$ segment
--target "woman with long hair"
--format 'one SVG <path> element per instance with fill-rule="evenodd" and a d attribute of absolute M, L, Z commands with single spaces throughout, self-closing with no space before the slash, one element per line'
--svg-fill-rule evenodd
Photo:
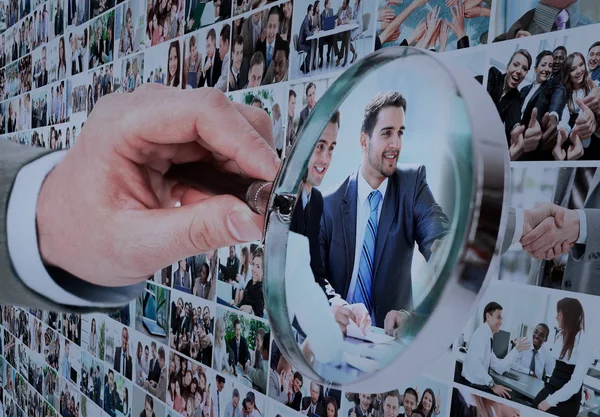
<path fill-rule="evenodd" d="M 416 411 L 423 415 L 423 417 L 430 417 L 440 414 L 440 398 L 437 398 L 437 402 L 433 390 L 428 388 L 424 390 L 421 400 L 416 409 Z"/>
<path fill-rule="evenodd" d="M 554 351 L 557 356 L 554 370 L 550 378 L 546 381 L 545 385 L 532 402 L 533 407 L 553 415 L 564 417 L 574 417 L 578 415 L 582 396 L 583 381 L 593 361 L 593 352 L 585 330 L 585 317 L 583 307 L 577 299 L 571 298 L 564 298 L 557 302 L 557 313 L 556 318 L 559 331 L 555 340 Z"/>
<path fill-rule="evenodd" d="M 167 68 L 168 72 L 167 77 L 167 86 L 179 87 L 180 85 L 181 62 L 180 61 L 180 48 L 179 41 L 177 40 L 172 42 L 169 47 L 168 59 Z"/>
<path fill-rule="evenodd" d="M 241 301 L 246 287 L 248 283 L 252 278 L 252 274 L 251 261 L 249 249 L 246 245 L 241 250 L 241 255 L 242 255 L 240 272 L 237 276 L 237 282 L 235 286 L 236 290 L 235 297 L 235 302 L 238 303 Z"/>
<path fill-rule="evenodd" d="M 253 253 L 252 264 L 252 280 L 249 281 L 246 287 L 241 301 L 237 305 L 241 310 L 249 314 L 253 314 L 258 317 L 263 317 L 264 311 L 263 279 L 264 267 L 264 251 L 262 247 L 258 247 Z"/>
<path fill-rule="evenodd" d="M 326 416 L 324 417 L 338 417 L 338 407 L 337 400 L 333 397 L 327 397 L 326 400 Z"/>
<path fill-rule="evenodd" d="M 61 37 L 59 41 L 59 52 L 58 75 L 58 80 L 63 80 L 66 76 L 67 69 L 66 64 L 66 59 L 65 38 Z"/>

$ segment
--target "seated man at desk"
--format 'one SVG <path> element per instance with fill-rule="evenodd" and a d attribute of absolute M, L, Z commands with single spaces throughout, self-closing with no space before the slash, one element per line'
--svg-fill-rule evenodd
<path fill-rule="evenodd" d="M 518 358 L 511 368 L 517 371 L 534 377 L 541 380 L 546 376 L 551 376 L 555 366 L 555 360 L 550 351 L 544 347 L 544 343 L 548 340 L 548 336 L 550 332 L 549 327 L 544 323 L 540 323 L 535 328 L 532 339 L 532 347 L 519 353 Z"/>
<path fill-rule="evenodd" d="M 484 322 L 472 335 L 466 355 L 464 360 L 462 372 L 462 383 L 484 391 L 492 393 L 505 398 L 511 398 L 511 391 L 509 388 L 496 384 L 494 380 L 489 373 L 490 369 L 501 375 L 515 363 L 519 353 L 529 348 L 530 344 L 525 337 L 517 339 L 515 349 L 513 349 L 501 360 L 496 357 L 492 347 L 493 335 L 499 331 L 502 325 L 502 306 L 495 302 L 491 302 L 486 305 L 483 314 Z"/>

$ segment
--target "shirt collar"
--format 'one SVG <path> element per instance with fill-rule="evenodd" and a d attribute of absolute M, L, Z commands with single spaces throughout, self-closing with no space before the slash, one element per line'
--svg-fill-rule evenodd
<path fill-rule="evenodd" d="M 311 193 L 307 193 L 305 188 L 303 186 L 302 191 L 302 198 L 303 208 L 305 208 L 309 201 L 312 193 L 312 191 L 311 189 Z"/>
<path fill-rule="evenodd" d="M 486 336 L 490 337 L 488 338 L 493 338 L 493 334 L 490 325 L 486 323 L 484 323 L 484 327 Z"/>
<path fill-rule="evenodd" d="M 374 190 L 366 181 L 361 173 L 360 168 L 357 174 L 358 190 L 358 207 L 361 207 L 367 200 L 370 193 Z M 379 190 L 382 196 L 382 203 L 380 203 L 380 208 L 382 204 L 386 194 L 388 183 L 388 179 L 387 176 L 377 189 Z"/>
<path fill-rule="evenodd" d="M 553 26 L 557 16 L 562 9 L 549 6 L 544 4 L 538 3 L 535 9 L 533 20 L 539 26 L 546 32 L 551 32 Z M 579 6 L 579 1 L 576 1 L 566 8 L 569 15 L 569 21 L 570 27 L 576 27 L 580 19 Z"/>

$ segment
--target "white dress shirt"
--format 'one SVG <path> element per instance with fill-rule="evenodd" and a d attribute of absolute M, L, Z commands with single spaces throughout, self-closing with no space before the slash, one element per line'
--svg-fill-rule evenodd
<path fill-rule="evenodd" d="M 511 240 L 511 245 L 519 242 L 522 237 L 524 222 L 524 209 L 520 208 L 515 208 L 515 232 Z M 574 243 L 579 244 L 585 244 L 587 239 L 587 219 L 584 210 L 580 209 L 575 210 L 579 217 L 579 228 L 580 230 L 578 240 Z"/>
<path fill-rule="evenodd" d="M 375 190 L 369 185 L 362 175 L 359 168 L 357 175 L 357 205 L 355 253 L 353 270 L 347 298 L 347 300 L 352 300 L 357 282 L 359 265 L 361 257 L 365 234 L 370 215 L 370 206 L 368 198 L 370 193 Z M 379 220 L 384 202 L 389 179 L 386 177 L 377 189 L 381 194 L 382 198 L 377 211 L 377 219 Z"/>
<path fill-rule="evenodd" d="M 570 380 L 563 387 L 547 397 L 546 400 L 551 407 L 555 407 L 558 403 L 567 401 L 569 399 L 581 389 L 585 377 L 594 359 L 594 354 L 588 338 L 584 331 L 580 331 L 576 336 L 574 345 L 570 357 L 567 354 L 565 358 L 559 359 L 563 345 L 562 336 L 559 335 L 553 349 L 554 356 L 559 360 L 567 364 L 576 365 Z"/>
<path fill-rule="evenodd" d="M 551 376 L 555 366 L 555 359 L 549 350 L 543 345 L 542 345 L 535 355 L 535 374 L 538 379 L 542 379 L 544 375 Z M 534 349 L 530 347 L 530 349 L 520 352 L 515 363 L 514 363 L 512 367 L 515 371 L 530 375 L 530 367 Z"/>
<path fill-rule="evenodd" d="M 89 306 L 102 308 L 111 307 L 120 307 L 125 303 L 122 294 L 122 290 L 117 287 L 110 292 L 110 296 L 95 300 L 83 299 L 72 293 L 65 290 L 54 281 L 45 268 L 41 258 L 38 245 L 36 223 L 36 212 L 37 200 L 44 180 L 47 175 L 64 157 L 67 151 L 63 150 L 49 153 L 22 167 L 17 175 L 8 201 L 7 218 L 7 244 L 11 261 L 16 272 L 23 283 L 33 291 L 44 296 L 52 293 L 52 300 L 58 304 L 74 306 Z"/>
<path fill-rule="evenodd" d="M 519 352 L 514 348 L 501 360 L 497 358 L 491 347 L 491 342 L 493 335 L 490 327 L 487 323 L 483 323 L 472 335 L 464 361 L 463 365 L 462 376 L 468 380 L 471 384 L 486 386 L 493 382 L 493 378 L 489 374 L 489 369 L 493 370 L 497 373 L 501 375 L 510 368 L 517 358 Z"/>

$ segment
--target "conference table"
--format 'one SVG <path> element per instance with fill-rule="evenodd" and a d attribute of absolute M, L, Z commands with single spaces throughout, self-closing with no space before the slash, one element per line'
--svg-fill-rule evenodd
<path fill-rule="evenodd" d="M 317 49 L 318 51 L 320 40 L 324 37 L 331 36 L 358 28 L 360 25 L 354 22 L 352 23 L 337 25 L 335 28 L 327 30 L 319 30 L 315 32 L 310 36 L 305 39 L 308 41 L 317 40 Z"/>

